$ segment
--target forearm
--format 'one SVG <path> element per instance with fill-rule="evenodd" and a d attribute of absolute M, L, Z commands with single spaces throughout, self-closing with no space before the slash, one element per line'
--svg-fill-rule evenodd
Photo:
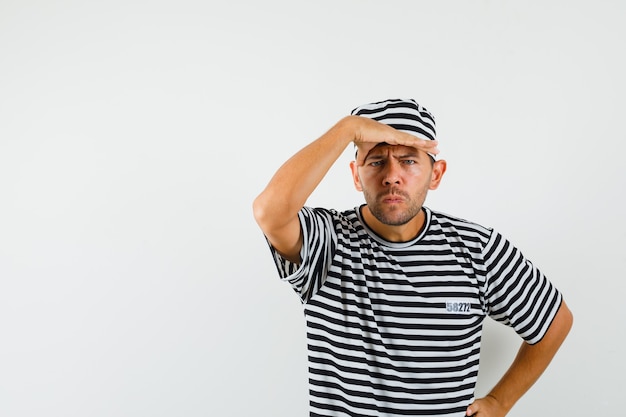
<path fill-rule="evenodd" d="M 540 343 L 537 345 L 530 345 L 524 342 L 521 346 L 513 363 L 505 374 L 488 395 L 496 400 L 502 408 L 508 412 L 514 405 L 532 386 L 538 379 L 549 364 L 549 360 L 544 351 Z"/>
<path fill-rule="evenodd" d="M 488 396 L 495 400 L 502 411 L 506 414 L 537 380 L 548 366 L 570 330 L 573 320 L 572 315 L 566 304 L 563 302 L 545 336 L 541 341 L 533 345 L 523 343 L 519 350 L 517 355 L 511 366 L 502 378 L 490 392 Z"/>
<path fill-rule="evenodd" d="M 306 201 L 330 169 L 353 139 L 352 127 L 349 118 L 344 118 L 323 135 L 296 153 L 280 167 L 261 194 L 255 199 L 254 206 L 255 217 L 260 224 L 285 222 L 295 217 Z M 277 224 L 272 227 L 281 226 Z"/>

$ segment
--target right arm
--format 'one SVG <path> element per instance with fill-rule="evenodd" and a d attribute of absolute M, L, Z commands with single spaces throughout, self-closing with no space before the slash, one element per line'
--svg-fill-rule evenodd
<path fill-rule="evenodd" d="M 359 159 L 356 163 L 361 163 L 368 151 L 377 144 L 383 142 L 411 146 L 430 152 L 435 152 L 436 142 L 419 139 L 414 136 L 396 130 L 386 125 L 367 118 L 356 116 L 347 116 L 342 119 L 323 135 L 296 153 L 280 167 L 261 194 L 254 200 L 253 209 L 255 219 L 272 246 L 285 258 L 296 263 L 300 263 L 299 254 L 302 244 L 302 239 L 298 213 L 332 166 L 350 143 L 354 142 L 358 146 Z"/>

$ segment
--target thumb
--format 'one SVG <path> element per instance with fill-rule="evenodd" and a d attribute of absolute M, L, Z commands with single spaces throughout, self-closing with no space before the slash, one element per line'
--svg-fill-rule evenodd
<path fill-rule="evenodd" d="M 475 402 L 466 408 L 466 416 L 474 416 L 478 413 L 479 409 L 479 407 L 477 403 Z"/>

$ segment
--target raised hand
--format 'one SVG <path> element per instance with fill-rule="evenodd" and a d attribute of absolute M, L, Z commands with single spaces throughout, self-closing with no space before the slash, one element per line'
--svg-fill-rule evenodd
<path fill-rule="evenodd" d="M 402 145 L 412 147 L 430 154 L 435 155 L 439 152 L 437 146 L 439 142 L 427 139 L 423 139 L 405 132 L 397 130 L 387 125 L 365 117 L 357 116 L 349 116 L 342 121 L 353 125 L 351 129 L 354 133 L 353 141 L 357 148 L 357 165 L 362 165 L 366 156 L 372 148 L 381 143 L 386 143 L 390 145 Z"/>

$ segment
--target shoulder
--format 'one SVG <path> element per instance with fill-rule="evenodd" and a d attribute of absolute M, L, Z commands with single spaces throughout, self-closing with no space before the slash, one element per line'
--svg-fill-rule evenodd
<path fill-rule="evenodd" d="M 495 231 L 491 228 L 463 218 L 442 212 L 428 209 L 431 215 L 430 227 L 432 231 L 438 231 L 447 236 L 457 236 L 461 238 L 465 238 L 471 240 L 477 240 L 485 243 L 490 239 L 494 232 Z"/>
<path fill-rule="evenodd" d="M 360 221 L 357 212 L 357 208 L 341 211 L 331 208 L 327 208 L 304 206 L 300 211 L 299 215 L 302 227 L 308 229 L 313 228 L 313 229 L 322 227 L 334 229 L 338 231 L 343 230 L 353 230 L 360 227 Z"/>
<path fill-rule="evenodd" d="M 343 211 L 339 211 L 336 209 L 330 208 L 316 207 L 304 206 L 300 211 L 300 217 L 321 217 L 331 219 L 338 221 L 345 221 L 352 222 L 359 219 L 356 213 L 356 208 Z"/>

